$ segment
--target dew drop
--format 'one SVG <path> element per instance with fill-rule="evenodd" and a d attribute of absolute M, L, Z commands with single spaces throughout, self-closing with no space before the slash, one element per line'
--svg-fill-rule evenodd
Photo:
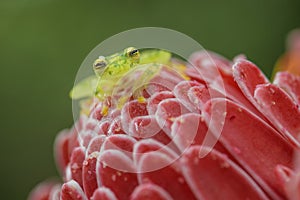
<path fill-rule="evenodd" d="M 241 152 L 241 150 L 237 147 L 233 147 L 234 152 L 238 154 L 242 153 Z"/>
<path fill-rule="evenodd" d="M 270 88 L 270 90 L 271 94 L 275 94 L 275 90 L 272 88 Z"/>
<path fill-rule="evenodd" d="M 117 171 L 117 175 L 120 176 L 123 174 L 119 171 Z"/>
<path fill-rule="evenodd" d="M 223 168 L 229 168 L 230 166 L 228 162 L 225 161 L 221 163 L 220 167 Z"/>
<path fill-rule="evenodd" d="M 87 166 L 88 165 L 88 161 L 86 159 L 83 163 L 84 166 Z"/>
<path fill-rule="evenodd" d="M 112 175 L 111 179 L 112 177 L 112 181 L 114 181 L 115 183 L 116 179 L 116 175 Z"/>
<path fill-rule="evenodd" d="M 179 177 L 178 180 L 179 183 L 183 184 L 184 183 L 184 179 L 181 177 Z"/>
<path fill-rule="evenodd" d="M 193 161 L 196 166 L 199 162 L 199 160 L 196 156 L 193 160 Z"/>

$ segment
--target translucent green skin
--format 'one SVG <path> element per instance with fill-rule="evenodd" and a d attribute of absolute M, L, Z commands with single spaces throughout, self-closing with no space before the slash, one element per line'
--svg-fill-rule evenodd
<path fill-rule="evenodd" d="M 105 62 L 106 60 L 107 66 L 102 70 L 99 71 L 101 72 L 96 72 L 98 71 L 94 69 L 95 73 L 99 79 L 105 80 L 111 80 L 116 79 L 124 74 L 132 68 L 138 63 L 139 63 L 139 59 L 134 59 L 126 55 L 125 49 L 124 52 L 121 52 L 105 57 Z M 96 59 L 95 63 L 97 61 Z"/>
<path fill-rule="evenodd" d="M 141 52 L 139 57 L 134 59 L 128 56 L 125 49 L 124 51 L 105 57 L 106 65 L 103 69 L 99 70 L 95 70 L 95 75 L 89 77 L 85 79 L 80 82 L 71 90 L 70 95 L 72 99 L 78 99 L 95 96 L 102 100 L 111 95 L 113 89 L 116 83 L 130 70 L 142 64 L 147 64 L 154 63 L 165 64 L 169 63 L 171 57 L 171 53 L 161 50 L 148 50 Z"/>

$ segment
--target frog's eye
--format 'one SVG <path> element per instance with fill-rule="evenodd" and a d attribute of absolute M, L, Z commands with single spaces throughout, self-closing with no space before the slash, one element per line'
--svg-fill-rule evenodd
<path fill-rule="evenodd" d="M 130 47 L 126 49 L 125 52 L 126 56 L 135 59 L 133 60 L 138 60 L 140 56 L 139 50 L 133 47 Z"/>
<path fill-rule="evenodd" d="M 93 68 L 96 73 L 99 74 L 104 70 L 107 65 L 107 62 L 104 57 L 100 56 L 97 60 L 96 59 L 93 65 Z"/>
<path fill-rule="evenodd" d="M 103 68 L 107 66 L 107 64 L 106 60 L 100 57 L 94 62 L 94 69 L 96 69 Z"/>

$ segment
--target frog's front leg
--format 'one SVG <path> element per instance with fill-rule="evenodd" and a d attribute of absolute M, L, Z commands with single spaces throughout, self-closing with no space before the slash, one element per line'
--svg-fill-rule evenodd
<path fill-rule="evenodd" d="M 103 100 L 108 97 L 112 95 L 113 89 L 115 85 L 115 84 L 114 80 L 108 79 L 98 79 L 97 85 L 96 88 L 94 95 L 101 100 Z"/>

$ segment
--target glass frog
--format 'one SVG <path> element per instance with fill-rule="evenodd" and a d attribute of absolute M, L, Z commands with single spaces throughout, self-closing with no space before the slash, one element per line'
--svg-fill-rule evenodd
<path fill-rule="evenodd" d="M 101 56 L 94 61 L 93 68 L 95 75 L 88 77 L 80 82 L 71 90 L 70 95 L 72 99 L 80 99 L 95 96 L 102 100 L 111 95 L 114 87 L 117 82 L 131 69 L 139 65 L 151 63 L 168 64 L 171 58 L 171 53 L 163 50 L 146 50 L 141 52 L 136 48 L 130 47 L 122 51 L 106 57 Z"/>

